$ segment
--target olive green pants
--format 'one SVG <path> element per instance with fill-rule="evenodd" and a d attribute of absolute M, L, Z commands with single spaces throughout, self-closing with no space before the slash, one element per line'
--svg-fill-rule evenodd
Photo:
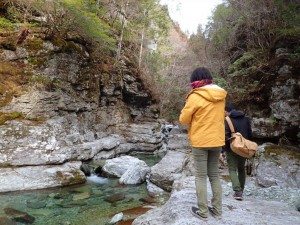
<path fill-rule="evenodd" d="M 232 187 L 235 192 L 243 192 L 245 184 L 246 177 L 245 170 L 245 164 L 246 158 L 244 158 L 240 156 L 233 152 L 226 152 L 226 156 L 229 173 L 232 184 Z"/>
<path fill-rule="evenodd" d="M 211 203 L 214 210 L 217 215 L 222 215 L 222 189 L 220 180 L 219 175 L 219 170 L 218 165 L 219 161 L 219 156 L 221 151 L 221 147 L 215 147 L 213 148 L 194 148 L 192 149 L 195 171 L 195 178 L 197 197 L 199 210 L 201 216 L 206 217 L 208 216 L 208 211 L 207 188 L 207 176 L 208 176 L 211 186 L 213 197 L 212 195 Z"/>

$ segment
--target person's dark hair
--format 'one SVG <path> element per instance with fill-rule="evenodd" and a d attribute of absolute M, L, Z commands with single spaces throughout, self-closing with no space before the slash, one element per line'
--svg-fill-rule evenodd
<path fill-rule="evenodd" d="M 196 68 L 192 73 L 190 79 L 191 83 L 195 81 L 205 80 L 207 79 L 211 80 L 213 79 L 210 72 L 207 68 L 203 67 L 198 67 L 200 68 Z"/>
<path fill-rule="evenodd" d="M 235 109 L 234 105 L 230 103 L 226 103 L 225 107 L 225 111 L 228 112 L 230 112 Z"/>

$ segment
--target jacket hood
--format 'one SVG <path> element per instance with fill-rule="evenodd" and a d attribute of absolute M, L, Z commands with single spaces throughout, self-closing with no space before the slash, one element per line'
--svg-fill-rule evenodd
<path fill-rule="evenodd" d="M 243 112 L 235 110 L 233 110 L 230 112 L 230 116 L 231 118 L 244 117 L 245 115 Z"/>
<path fill-rule="evenodd" d="M 207 100 L 211 102 L 216 102 L 224 100 L 226 98 L 227 92 L 223 89 L 217 85 L 211 84 L 213 85 L 208 85 L 198 88 L 192 90 L 187 96 L 187 98 L 190 94 L 195 93 L 201 96 Z"/>

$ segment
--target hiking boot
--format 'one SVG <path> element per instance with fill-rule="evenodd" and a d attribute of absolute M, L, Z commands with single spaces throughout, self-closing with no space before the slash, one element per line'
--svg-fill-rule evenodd
<path fill-rule="evenodd" d="M 217 219 L 221 219 L 222 217 L 222 216 L 217 214 L 215 209 L 212 207 L 208 206 L 209 213 L 215 218 Z"/>
<path fill-rule="evenodd" d="M 242 201 L 243 199 L 243 192 L 235 192 L 233 196 L 236 200 Z"/>
<path fill-rule="evenodd" d="M 199 208 L 195 207 L 192 207 L 191 210 L 192 214 L 198 218 L 204 221 L 207 221 L 208 219 L 208 218 L 201 215 L 200 216 Z"/>

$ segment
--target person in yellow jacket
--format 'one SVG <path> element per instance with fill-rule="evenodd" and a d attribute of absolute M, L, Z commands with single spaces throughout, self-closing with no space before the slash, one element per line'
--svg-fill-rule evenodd
<path fill-rule="evenodd" d="M 192 207 L 192 214 L 203 220 L 207 220 L 209 212 L 212 216 L 220 218 L 222 214 L 222 190 L 219 175 L 218 162 L 220 153 L 222 148 L 225 144 L 225 128 L 224 124 L 226 91 L 217 85 L 213 84 L 211 73 L 207 68 L 199 67 L 192 72 L 190 80 L 192 89 L 187 96 L 185 105 L 180 114 L 179 121 L 182 125 L 188 125 L 188 135 L 192 148 L 192 152 L 195 169 L 195 178 L 198 207 Z M 212 206 L 208 206 L 207 195 L 207 175 L 209 178 L 213 195 L 211 202 Z"/>

